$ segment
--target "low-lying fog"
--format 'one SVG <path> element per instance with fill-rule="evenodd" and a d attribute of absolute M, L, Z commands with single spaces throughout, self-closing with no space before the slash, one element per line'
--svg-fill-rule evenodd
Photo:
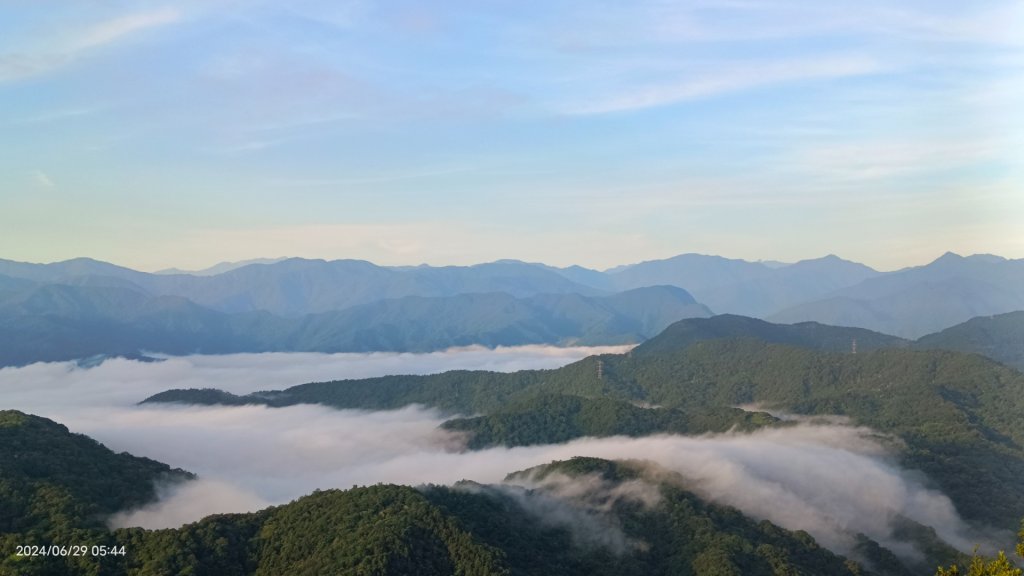
<path fill-rule="evenodd" d="M 465 478 L 484 483 L 499 483 L 507 473 L 574 456 L 650 460 L 693 480 L 693 489 L 707 498 L 737 507 L 755 518 L 767 519 L 787 528 L 806 530 L 831 549 L 847 553 L 854 534 L 861 532 L 906 555 L 914 552 L 893 539 L 890 520 L 899 514 L 933 527 L 950 543 L 969 550 L 963 525 L 947 497 L 924 486 L 918 476 L 898 469 L 867 430 L 832 424 L 806 424 L 745 434 L 727 434 L 698 437 L 587 438 L 556 445 L 457 453 L 458 438 L 436 428 L 443 421 L 435 411 L 414 406 L 387 412 L 340 411 L 311 405 L 274 409 L 260 406 L 214 407 L 134 405 L 148 395 L 168 388 L 215 387 L 238 393 L 289 386 L 305 382 L 400 373 L 427 373 L 459 368 L 502 370 L 557 367 L 596 352 L 613 352 L 617 349 L 530 347 L 491 350 L 474 348 L 427 354 L 258 354 L 178 357 L 155 364 L 113 359 L 91 369 L 79 369 L 69 362 L 0 369 L 0 405 L 51 418 L 116 450 L 146 456 L 199 474 L 202 480 L 177 487 L 166 487 L 160 503 L 116 516 L 111 523 L 121 526 L 170 527 L 193 521 L 211 513 L 247 511 L 289 501 L 317 489 L 340 488 L 384 482 L 414 485 L 426 483 L 450 484 Z"/>

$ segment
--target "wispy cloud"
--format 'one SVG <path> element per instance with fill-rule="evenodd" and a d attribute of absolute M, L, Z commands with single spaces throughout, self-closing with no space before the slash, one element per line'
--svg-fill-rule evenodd
<path fill-rule="evenodd" d="M 578 115 L 590 115 L 629 111 L 662 106 L 779 84 L 811 80 L 818 80 L 867 75 L 882 72 L 885 68 L 873 58 L 861 56 L 842 56 L 837 57 L 755 64 L 745 63 L 728 70 L 713 73 L 701 72 L 687 73 L 681 71 L 680 76 L 692 76 L 681 81 L 634 87 L 628 86 L 620 88 L 618 94 L 602 97 L 567 108 L 565 112 Z"/>
<path fill-rule="evenodd" d="M 354 185 L 428 179 L 434 177 L 454 175 L 475 172 L 475 169 L 467 167 L 452 167 L 414 172 L 398 172 L 360 177 L 328 179 L 276 179 L 268 182 L 269 186 L 291 188 L 314 187 L 337 187 Z"/>
<path fill-rule="evenodd" d="M 784 164 L 779 167 L 805 172 L 813 172 L 832 182 L 859 183 L 869 180 L 887 180 L 897 176 L 916 174 L 935 174 L 1000 158 L 1003 152 L 998 142 L 993 139 L 964 138 L 956 140 L 947 139 L 910 139 L 906 138 L 865 142 L 817 143 L 799 151 L 788 166 Z"/>
<path fill-rule="evenodd" d="M 49 72 L 73 62 L 88 51 L 107 45 L 113 44 L 127 37 L 145 30 L 174 23 L 182 20 L 182 12 L 173 8 L 163 8 L 155 10 L 130 14 L 92 24 L 77 32 L 57 31 L 50 32 L 53 40 L 46 44 L 51 49 L 30 51 L 16 50 L 0 54 L 0 82 L 16 80 Z"/>
<path fill-rule="evenodd" d="M 212 147 L 205 147 L 201 150 L 214 154 L 235 155 L 258 152 L 279 146 L 289 141 L 288 138 L 268 138 L 264 139 L 249 139 L 235 143 Z"/>
<path fill-rule="evenodd" d="M 67 55 L 59 54 L 40 54 L 9 53 L 0 55 L 0 82 L 10 81 L 33 76 L 56 68 L 64 64 L 68 61 Z"/>
<path fill-rule="evenodd" d="M 778 0 L 759 2 L 689 2 L 684 5 L 658 2 L 640 2 L 603 19 L 606 26 L 603 31 L 607 38 L 622 38 L 624 34 L 646 33 L 644 40 L 671 43 L 752 41 L 819 38 L 828 36 L 843 38 L 877 38 L 892 41 L 922 41 L 996 46 L 1021 45 L 1024 40 L 1018 32 L 1024 23 L 1024 7 L 1018 2 L 989 2 L 955 10 L 937 1 L 917 6 L 910 2 L 893 2 L 886 0 L 869 0 L 856 3 L 856 10 L 847 2 L 809 4 L 800 0 Z"/>
<path fill-rule="evenodd" d="M 28 116 L 10 119 L 12 124 L 34 125 L 35 124 L 47 124 L 90 115 L 96 113 L 98 109 L 92 108 L 65 108 L 42 112 Z"/>
<path fill-rule="evenodd" d="M 349 112 L 344 112 L 340 113 L 328 113 L 317 115 L 304 115 L 291 119 L 248 126 L 248 130 L 256 132 L 271 131 L 280 131 L 334 124 L 355 119 L 359 115 Z"/>
<path fill-rule="evenodd" d="M 31 177 L 32 181 L 36 187 L 49 189 L 55 187 L 55 183 L 49 176 L 49 175 L 38 169 L 31 172 Z"/>
<path fill-rule="evenodd" d="M 73 43 L 72 48 L 77 50 L 92 48 L 112 43 L 128 35 L 152 28 L 178 22 L 182 16 L 178 10 L 173 8 L 164 8 L 157 10 L 127 15 L 93 25 L 89 28 Z"/>

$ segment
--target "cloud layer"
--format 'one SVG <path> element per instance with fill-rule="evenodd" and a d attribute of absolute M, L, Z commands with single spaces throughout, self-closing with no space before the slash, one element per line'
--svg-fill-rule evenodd
<path fill-rule="evenodd" d="M 157 392 L 172 388 L 203 388 L 214 387 L 238 394 L 270 389 L 278 389 L 308 382 L 370 377 L 395 374 L 427 374 L 459 369 L 510 372 L 526 369 L 556 368 L 593 354 L 626 352 L 631 346 L 585 347 L 530 346 L 488 348 L 473 346 L 423 354 L 386 352 L 326 354 L 312 353 L 274 353 L 171 357 L 159 363 L 143 363 L 121 359 L 111 359 L 92 369 L 79 369 L 72 363 L 39 363 L 21 368 L 0 368 L 0 390 L 2 407 L 29 411 L 42 415 L 65 414 L 73 419 L 82 407 L 130 406 Z"/>
<path fill-rule="evenodd" d="M 248 511 L 293 500 L 314 490 L 383 483 L 411 484 L 453 484 L 461 480 L 500 484 L 510 472 L 576 456 L 646 460 L 687 477 L 688 488 L 710 500 L 736 507 L 755 518 L 769 520 L 786 528 L 806 530 L 831 549 L 845 553 L 853 549 L 853 534 L 862 533 L 901 553 L 914 554 L 908 544 L 896 541 L 889 523 L 899 515 L 936 528 L 941 537 L 962 548 L 970 549 L 965 527 L 948 498 L 925 486 L 920 476 L 899 469 L 871 431 L 830 423 L 806 423 L 754 433 L 688 437 L 662 435 L 643 438 L 584 438 L 566 444 L 459 452 L 460 437 L 438 429 L 442 419 L 436 411 L 414 406 L 383 412 L 339 410 L 309 405 L 274 409 L 262 406 L 221 407 L 137 406 L 133 403 L 159 388 L 216 385 L 239 393 L 343 376 L 424 372 L 459 367 L 506 369 L 564 364 L 588 351 L 532 347 L 524 349 L 490 351 L 475 349 L 424 355 L 394 354 L 344 355 L 278 354 L 174 358 L 155 365 L 116 360 L 86 371 L 65 364 L 49 364 L 0 370 L 0 385 L 5 405 L 57 419 L 74 431 L 88 434 L 114 449 L 152 458 L 198 473 L 202 481 L 165 489 L 161 502 L 111 519 L 118 526 L 172 527 L 215 513 Z M 570 483 L 547 487 L 548 495 L 588 506 Z M 616 536 L 606 542 L 618 549 L 628 544 Z"/>
<path fill-rule="evenodd" d="M 647 460 L 689 478 L 689 488 L 707 499 L 736 507 L 755 518 L 767 519 L 786 528 L 806 530 L 828 548 L 845 553 L 853 549 L 856 533 L 863 533 L 897 551 L 913 554 L 910 548 L 894 539 L 890 522 L 900 515 L 936 528 L 941 537 L 962 548 L 970 549 L 964 526 L 949 499 L 892 463 L 867 430 L 835 425 L 805 425 L 756 433 L 698 437 L 658 436 L 643 438 L 587 438 L 559 445 L 491 449 L 475 452 L 458 452 L 459 438 L 436 429 L 442 420 L 435 412 L 416 407 L 386 412 L 337 411 L 312 405 L 277 409 L 253 407 L 144 408 L 122 415 L 107 414 L 91 423 L 93 435 L 110 444 L 200 473 L 202 477 L 238 487 L 236 498 L 222 498 L 223 486 L 173 492 L 168 500 L 120 520 L 149 527 L 175 526 L 213 512 L 254 510 L 266 503 L 284 503 L 316 489 L 340 488 L 384 482 L 409 485 L 454 483 L 466 479 L 484 483 L 501 483 L 507 473 L 574 456 Z M 563 485 L 556 493 L 573 500 L 580 494 Z"/>

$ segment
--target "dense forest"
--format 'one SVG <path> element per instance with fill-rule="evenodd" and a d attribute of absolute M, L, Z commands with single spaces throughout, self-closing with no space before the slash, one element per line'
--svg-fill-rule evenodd
<path fill-rule="evenodd" d="M 643 407 L 619 400 L 561 395 L 541 395 L 517 403 L 488 415 L 469 418 L 455 418 L 447 421 L 441 426 L 447 430 L 467 433 L 466 446 L 472 450 L 496 445 L 515 446 L 558 443 L 585 436 L 603 437 L 620 435 L 638 437 L 657 433 L 696 434 L 734 430 L 748 431 L 763 426 L 778 423 L 778 419 L 764 412 L 751 412 L 736 408 L 724 407 L 690 411 L 656 407 Z"/>
<path fill-rule="evenodd" d="M 916 345 L 922 348 L 933 348 L 965 351 L 978 353 L 997 360 L 1024 371 L 1024 310 L 991 316 L 980 316 L 937 333 L 924 336 L 917 341 Z"/>
<path fill-rule="evenodd" d="M 471 445 L 516 444 L 585 435 L 630 434 L 628 419 L 622 428 L 602 426 L 598 409 L 563 418 L 557 404 L 531 415 L 515 409 L 544 395 L 557 395 L 654 405 L 688 415 L 749 404 L 800 414 L 848 416 L 855 423 L 898 436 L 906 446 L 899 455 L 902 465 L 925 472 L 953 501 L 968 521 L 982 520 L 1004 529 L 1013 529 L 1024 512 L 1024 433 L 1018 423 L 1024 421 L 1024 374 L 976 354 L 934 350 L 914 350 L 901 347 L 839 352 L 766 342 L 756 337 L 695 338 L 690 330 L 671 328 L 628 354 L 591 357 L 556 370 L 521 371 L 513 374 L 455 371 L 429 376 L 391 376 L 359 380 L 313 383 L 241 397 L 213 391 L 175 390 L 155 395 L 146 402 L 255 403 L 273 406 L 315 403 L 341 408 L 389 409 L 418 403 L 454 414 L 483 414 L 486 419 L 453 422 L 448 426 L 483 435 Z M 671 431 L 680 426 L 679 420 L 653 414 L 637 429 Z M 605 404 L 603 410 L 633 413 L 628 406 Z M 514 430 L 537 418 L 526 438 Z"/>
<path fill-rule="evenodd" d="M 805 574 L 836 575 L 907 575 L 913 573 L 875 543 L 865 539 L 851 558 L 840 557 L 818 545 L 807 533 L 786 531 L 768 522 L 749 519 L 735 509 L 705 502 L 688 490 L 686 479 L 663 472 L 652 474 L 646 464 L 578 458 L 511 474 L 503 485 L 483 485 L 465 481 L 449 487 L 381 485 L 315 492 L 291 503 L 248 514 L 216 515 L 175 530 L 106 529 L 101 521 L 111 511 L 151 500 L 154 480 L 187 481 L 188 475 L 151 461 L 113 452 L 48 420 L 8 410 L 0 414 L 0 427 L 9 450 L 0 471 L 6 502 L 28 502 L 23 508 L 7 507 L 0 533 L 0 574 L 26 576 L 51 575 L 197 575 L 235 576 L 349 574 L 382 575 L 646 575 L 653 574 L 758 575 Z M 89 548 L 80 554 L 17 555 L 17 546 L 48 546 Z M 559 487 L 576 482 L 590 489 L 568 495 Z"/>

